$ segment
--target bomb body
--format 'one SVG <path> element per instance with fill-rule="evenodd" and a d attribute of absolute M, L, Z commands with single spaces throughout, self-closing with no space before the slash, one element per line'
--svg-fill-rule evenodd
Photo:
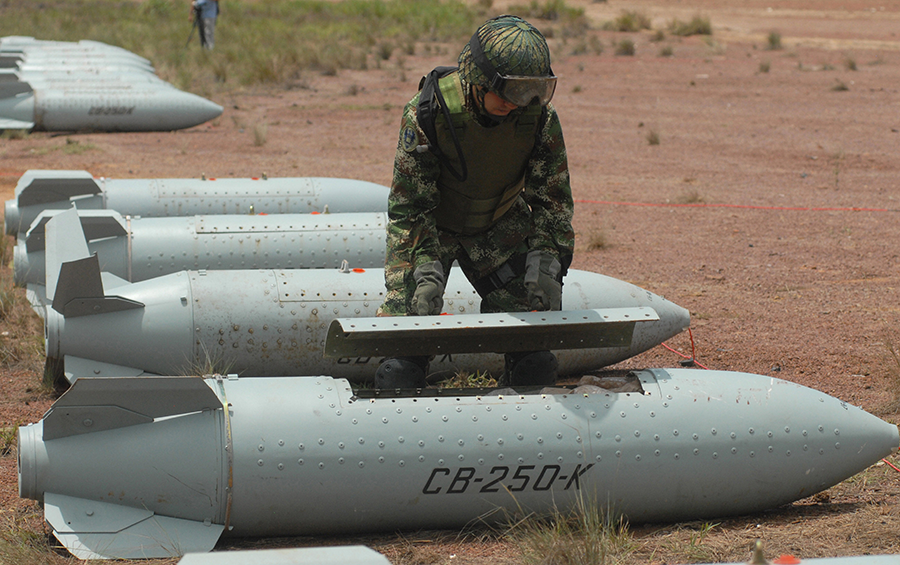
<path fill-rule="evenodd" d="M 79 557 L 161 557 L 211 549 L 222 532 L 235 536 L 309 535 L 461 527 L 478 520 L 503 522 L 511 512 L 565 512 L 585 502 L 625 516 L 633 523 L 706 519 L 757 512 L 812 495 L 866 468 L 898 448 L 898 428 L 821 392 L 761 375 L 684 369 L 655 369 L 635 372 L 636 392 L 565 393 L 433 391 L 410 397 L 366 397 L 343 380 L 326 377 L 84 379 L 77 382 L 38 423 L 18 428 L 20 496 L 42 501 L 55 536 Z"/>
<path fill-rule="evenodd" d="M 210 178 L 205 180 L 185 178 L 151 179 L 120 179 L 94 178 L 86 171 L 48 170 L 29 170 L 18 180 L 14 198 L 6 201 L 4 218 L 6 233 L 23 236 L 40 213 L 49 209 L 63 210 L 76 207 L 80 210 L 112 209 L 124 216 L 160 217 L 198 215 L 280 214 L 322 212 L 386 212 L 389 189 L 385 186 L 360 180 L 320 177 L 300 177 L 221 179 Z"/>
<path fill-rule="evenodd" d="M 386 212 L 330 214 L 228 215 L 127 218 L 112 210 L 81 210 L 79 215 L 88 243 L 89 252 L 98 254 L 101 270 L 133 283 L 184 270 L 201 270 L 339 268 L 344 260 L 358 268 L 382 267 L 384 263 Z M 14 274 L 17 285 L 44 285 L 46 275 L 44 225 L 57 211 L 44 211 L 14 251 Z"/>

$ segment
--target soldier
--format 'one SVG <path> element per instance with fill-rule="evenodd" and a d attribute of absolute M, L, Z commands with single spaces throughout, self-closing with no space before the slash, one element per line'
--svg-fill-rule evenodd
<path fill-rule="evenodd" d="M 517 16 L 503 15 L 482 24 L 459 54 L 458 67 L 439 67 L 421 80 L 420 91 L 404 108 L 389 200 L 385 276 L 387 294 L 379 315 L 436 315 L 442 311 L 444 290 L 451 265 L 455 260 L 482 298 L 482 313 L 561 309 L 562 278 L 572 260 L 574 237 L 572 226 L 573 204 L 564 141 L 558 116 L 550 102 L 556 86 L 547 43 L 537 28 Z M 549 350 L 507 354 L 503 382 L 512 385 L 546 385 L 556 383 L 557 359 Z M 378 388 L 412 388 L 425 386 L 429 357 L 400 357 L 385 360 L 376 372 L 375 383 Z"/>
<path fill-rule="evenodd" d="M 220 12 L 218 0 L 194 0 L 192 3 L 192 18 L 199 31 L 200 42 L 202 47 L 208 50 L 214 49 L 214 35 L 217 18 Z"/>

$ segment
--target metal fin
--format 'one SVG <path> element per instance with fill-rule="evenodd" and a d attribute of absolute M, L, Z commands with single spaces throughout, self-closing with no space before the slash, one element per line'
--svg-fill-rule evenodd
<path fill-rule="evenodd" d="M 24 129 L 32 129 L 36 123 L 12 119 L 0 118 L 0 129 L 4 130 L 7 129 L 13 130 Z"/>
<path fill-rule="evenodd" d="M 222 408 L 221 400 L 203 379 L 195 377 L 154 377 L 148 376 L 137 379 L 128 377 L 78 378 L 69 390 L 59 398 L 43 418 L 43 440 L 48 440 L 130 426 L 148 422 L 156 418 Z"/>
<path fill-rule="evenodd" d="M 96 254 L 90 256 L 77 209 L 73 208 L 53 216 L 46 224 L 46 300 L 51 302 L 53 309 L 67 318 L 113 312 L 144 307 L 143 303 L 117 296 L 105 296 L 98 258 Z"/>
<path fill-rule="evenodd" d="M 45 226 L 46 234 L 46 259 L 45 276 L 46 298 L 51 301 L 55 295 L 60 276 L 61 267 L 63 263 L 88 258 L 90 255 L 77 212 L 74 208 L 52 217 Z M 80 281 L 65 281 L 71 285 L 76 287 Z M 99 262 L 97 268 L 97 276 L 99 280 Z M 102 287 L 99 296 L 103 296 Z"/>
<path fill-rule="evenodd" d="M 79 210 L 78 214 L 86 241 L 92 241 L 112 237 L 122 236 L 127 234 L 123 218 L 118 212 L 110 210 Z M 46 210 L 37 217 L 30 227 L 26 237 L 26 250 L 30 253 L 45 250 L 45 225 L 52 217 L 59 214 L 59 210 Z"/>
<path fill-rule="evenodd" d="M 302 547 L 267 549 L 253 549 L 233 551 L 222 551 L 205 554 L 194 553 L 186 555 L 179 561 L 177 565 L 245 565 L 249 563 L 256 565 L 390 565 L 390 561 L 384 555 L 366 546 L 355 545 L 353 546 L 316 547 Z"/>
<path fill-rule="evenodd" d="M 635 307 L 586 310 L 462 315 L 450 316 L 415 316 L 336 319 L 330 325 L 325 344 L 325 355 L 329 357 L 383 356 L 494 352 L 503 353 L 523 351 L 618 347 L 630 347 L 635 323 L 659 321 L 659 317 L 653 308 Z"/>
<path fill-rule="evenodd" d="M 84 377 L 100 377 L 104 378 L 115 377 L 125 377 L 140 376 L 146 374 L 143 369 L 102 362 L 91 359 L 87 359 L 75 356 L 64 355 L 64 376 L 68 382 L 73 383 L 77 380 Z"/>
<path fill-rule="evenodd" d="M 72 170 L 28 170 L 20 180 L 20 183 L 27 182 L 21 189 L 17 188 L 17 203 L 20 208 L 28 206 L 68 200 L 73 196 L 93 195 L 101 193 L 101 189 L 89 172 Z"/>
<path fill-rule="evenodd" d="M 207 552 L 213 549 L 225 526 L 157 515 L 148 510 L 102 502 L 93 501 L 47 492 L 44 496 L 45 517 L 53 529 L 54 534 L 64 547 L 79 559 L 107 559 L 172 558 L 190 552 Z"/>

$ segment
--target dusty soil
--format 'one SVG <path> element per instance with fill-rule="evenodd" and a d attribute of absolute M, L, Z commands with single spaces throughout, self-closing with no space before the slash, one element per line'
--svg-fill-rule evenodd
<path fill-rule="evenodd" d="M 900 4 L 883 0 L 643 0 L 596 3 L 578 0 L 567 3 L 584 7 L 605 50 L 578 54 L 579 41 L 553 37 L 554 69 L 562 79 L 554 101 L 563 122 L 576 205 L 577 251 L 574 266 L 628 280 L 690 309 L 693 329 L 667 343 L 678 352 L 693 356 L 705 367 L 772 375 L 822 390 L 897 423 L 896 398 L 900 369 L 893 347 L 899 343 L 900 163 Z M 447 46 L 372 64 L 369 71 L 340 71 L 336 76 L 306 75 L 291 89 L 275 88 L 228 92 L 212 96 L 227 109 L 216 121 L 183 132 L 138 134 L 33 134 L 21 140 L 0 140 L 0 196 L 9 199 L 18 176 L 30 168 L 86 169 L 96 176 L 129 177 L 335 176 L 389 184 L 400 110 L 414 91 L 419 77 L 436 65 L 453 63 L 459 46 Z M 638 562 L 745 561 L 752 540 L 763 539 L 772 557 L 785 552 L 805 557 L 900 553 L 900 473 L 883 464 L 817 497 L 762 515 L 722 521 L 706 535 L 698 524 L 635 528 Z M 367 543 L 387 553 L 397 563 L 471 563 L 516 562 L 516 549 L 491 537 L 425 532 L 411 536 L 275 542 L 288 544 Z M 0 386 L 0 427 L 36 421 L 53 399 L 37 391 L 39 375 L 29 370 L 3 371 Z M 653 32 L 624 34 L 596 30 L 627 8 L 650 15 L 655 28 L 699 14 L 713 22 L 714 36 L 653 40 Z M 31 503 L 17 499 L 14 453 L 1 457 L 0 512 L 22 516 L 34 511 Z M 626 362 L 619 367 L 677 366 L 682 357 L 661 347 Z M 613 44 L 628 36 L 636 43 L 636 56 L 615 56 Z M 783 50 L 768 50 L 767 36 L 780 32 Z M 234 543 L 231 547 L 257 547 L 266 540 Z M 664 46 L 672 47 L 672 57 L 659 55 Z M 534 20 L 545 31 L 555 24 Z"/>

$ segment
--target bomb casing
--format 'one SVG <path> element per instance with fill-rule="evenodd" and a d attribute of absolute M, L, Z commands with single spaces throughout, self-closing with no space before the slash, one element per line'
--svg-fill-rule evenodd
<path fill-rule="evenodd" d="M 76 206 L 80 210 L 114 210 L 123 216 L 162 217 L 196 215 L 296 214 L 318 212 L 386 212 L 389 187 L 361 180 L 321 177 L 300 177 L 225 179 L 210 178 L 206 179 L 175 178 L 165 179 L 119 179 L 95 178 L 86 171 L 64 170 L 29 170 L 18 180 L 14 198 L 6 201 L 4 221 L 7 234 L 23 236 L 40 213 L 48 209 L 65 210 Z"/>
<path fill-rule="evenodd" d="M 824 393 L 778 379 L 752 374 L 688 369 L 650 369 L 630 374 L 634 392 L 530 391 L 424 391 L 416 396 L 379 396 L 353 390 L 347 381 L 328 377 L 79 379 L 50 409 L 41 422 L 18 428 L 20 496 L 43 501 L 47 520 L 64 546 L 81 558 L 168 557 L 190 551 L 209 551 L 222 533 L 235 536 L 308 535 L 462 527 L 474 521 L 503 522 L 516 512 L 564 512 L 586 503 L 626 517 L 633 523 L 696 520 L 758 512 L 810 496 L 852 475 L 898 449 L 898 428 Z"/>

